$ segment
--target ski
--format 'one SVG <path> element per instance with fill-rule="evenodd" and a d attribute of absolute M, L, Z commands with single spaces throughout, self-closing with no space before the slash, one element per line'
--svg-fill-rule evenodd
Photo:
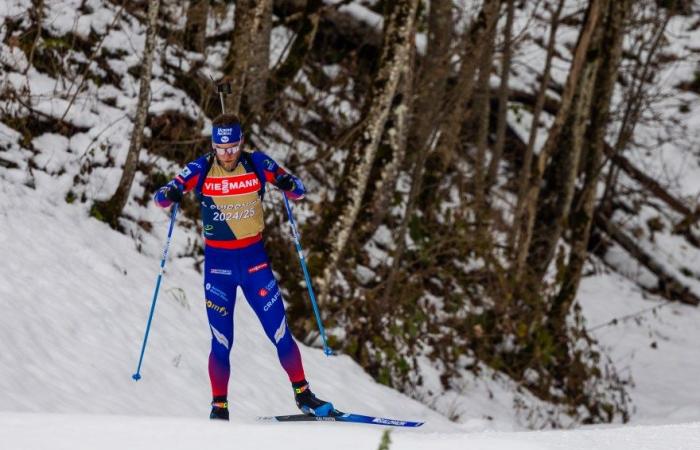
<path fill-rule="evenodd" d="M 302 414 L 257 417 L 258 421 L 281 422 L 337 422 L 360 423 L 378 425 L 401 427 L 419 427 L 425 423 L 423 422 L 407 421 L 370 416 L 357 414 L 347 413 L 338 411 L 333 415 L 324 417 Z"/>

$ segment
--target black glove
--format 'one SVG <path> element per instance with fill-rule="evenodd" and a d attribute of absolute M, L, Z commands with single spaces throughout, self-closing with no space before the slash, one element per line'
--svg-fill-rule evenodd
<path fill-rule="evenodd" d="M 293 176 L 287 173 L 279 176 L 276 180 L 276 186 L 284 191 L 293 191 L 296 186 Z"/>
<path fill-rule="evenodd" d="M 165 197 L 169 200 L 173 202 L 177 203 L 181 202 L 183 198 L 183 194 L 182 193 L 177 187 L 173 186 L 170 186 L 165 188 Z"/>

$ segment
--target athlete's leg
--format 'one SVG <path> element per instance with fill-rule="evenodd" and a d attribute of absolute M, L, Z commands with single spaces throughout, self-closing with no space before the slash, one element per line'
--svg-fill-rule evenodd
<path fill-rule="evenodd" d="M 211 349 L 208 366 L 213 398 L 223 398 L 227 396 L 230 367 L 229 355 L 233 344 L 233 316 L 235 304 L 236 282 L 236 272 L 231 266 L 231 258 L 227 258 L 225 251 L 207 248 L 205 250 L 205 274 L 204 278 L 205 296 L 205 302 L 210 329 L 212 334 Z"/>
<path fill-rule="evenodd" d="M 303 381 L 305 377 L 299 349 L 287 325 L 285 310 L 280 289 L 270 267 L 267 255 L 261 242 L 247 249 L 248 256 L 246 265 L 241 268 L 241 285 L 244 295 L 259 319 L 267 336 L 276 347 L 280 362 L 292 383 Z"/>

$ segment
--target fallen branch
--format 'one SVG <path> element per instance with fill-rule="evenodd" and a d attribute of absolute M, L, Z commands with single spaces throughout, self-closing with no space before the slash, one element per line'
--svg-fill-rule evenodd
<path fill-rule="evenodd" d="M 668 299 L 695 306 L 700 305 L 700 298 L 678 279 L 650 254 L 645 251 L 637 242 L 607 217 L 599 211 L 595 214 L 595 225 L 603 231 L 612 239 L 624 249 L 635 259 L 656 276 L 658 280 L 658 293 Z"/>

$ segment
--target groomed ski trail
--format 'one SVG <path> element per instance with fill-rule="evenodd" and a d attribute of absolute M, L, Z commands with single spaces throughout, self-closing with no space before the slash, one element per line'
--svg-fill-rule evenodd
<path fill-rule="evenodd" d="M 0 434 L 3 449 L 40 450 L 122 450 L 151 450 L 158 449 L 177 450 L 211 448 L 307 450 L 311 448 L 331 448 L 339 450 L 377 449 L 386 428 L 328 422 L 319 423 L 271 424 L 251 421 L 212 422 L 206 419 L 167 418 L 128 416 L 20 413 L 0 412 Z M 697 450 L 700 446 L 700 422 L 679 425 L 606 427 L 561 431 L 527 432 L 430 432 L 430 426 L 419 429 L 392 429 L 390 450 L 453 450 L 461 449 L 498 450 L 593 450 L 605 449 L 626 450 Z"/>

